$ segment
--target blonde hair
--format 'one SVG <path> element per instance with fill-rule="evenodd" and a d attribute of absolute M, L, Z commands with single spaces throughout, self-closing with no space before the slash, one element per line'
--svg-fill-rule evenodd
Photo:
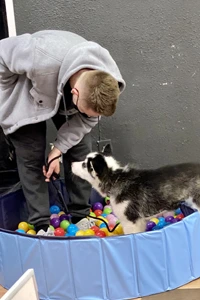
<path fill-rule="evenodd" d="M 84 84 L 87 88 L 85 95 L 85 101 L 86 105 L 94 111 L 100 114 L 100 115 L 109 116 L 113 115 L 116 109 L 116 105 L 119 97 L 120 91 L 117 80 L 115 79 L 109 74 L 105 72 L 96 70 L 92 70 L 94 71 L 89 71 L 85 72 L 83 77 L 84 83 Z"/>

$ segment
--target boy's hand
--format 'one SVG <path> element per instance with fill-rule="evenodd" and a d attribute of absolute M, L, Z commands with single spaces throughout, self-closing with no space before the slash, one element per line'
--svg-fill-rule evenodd
<path fill-rule="evenodd" d="M 53 172 L 57 173 L 58 175 L 60 172 L 60 165 L 59 158 L 56 159 L 50 163 L 48 170 L 47 172 L 46 167 L 47 166 L 43 166 L 43 173 L 46 178 L 45 181 L 48 182 L 50 181 L 50 177 L 51 177 Z M 54 158 L 61 155 L 62 153 L 58 149 L 54 147 L 50 153 L 49 152 L 48 158 L 48 162 L 49 162 Z M 55 178 L 53 177 L 53 179 L 57 179 Z"/>

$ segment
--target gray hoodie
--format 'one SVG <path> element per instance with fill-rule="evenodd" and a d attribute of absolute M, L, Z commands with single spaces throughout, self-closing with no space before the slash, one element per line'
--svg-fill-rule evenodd
<path fill-rule="evenodd" d="M 48 30 L 30 34 L 25 34 L 15 37 L 6 38 L 0 41 L 0 124 L 5 134 L 10 134 L 25 125 L 44 121 L 51 118 L 57 113 L 63 93 L 63 87 L 72 75 L 83 68 L 87 68 L 104 71 L 112 75 L 120 84 L 120 90 L 123 91 L 125 87 L 125 83 L 115 62 L 107 50 L 95 42 L 87 41 L 82 37 L 70 32 L 52 30 Z M 54 145 L 63 153 L 76 144 L 96 125 L 98 121 L 96 117 L 86 118 L 77 111 L 74 114 L 58 131 L 56 140 Z"/>

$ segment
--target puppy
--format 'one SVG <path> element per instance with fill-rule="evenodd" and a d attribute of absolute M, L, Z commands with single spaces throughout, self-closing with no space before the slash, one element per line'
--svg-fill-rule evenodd
<path fill-rule="evenodd" d="M 109 148 L 106 146 L 103 153 L 95 152 L 88 154 L 85 160 L 81 162 L 76 162 L 72 163 L 72 172 L 76 175 L 86 180 L 104 197 L 110 195 L 110 203 L 114 213 L 120 219 L 125 234 L 134 233 L 145 231 L 146 222 L 149 217 L 165 210 L 173 210 L 179 207 L 180 203 L 184 201 L 194 209 L 200 211 L 200 164 L 192 163 L 187 163 L 162 167 L 157 169 L 149 170 L 143 170 L 134 168 L 128 165 L 123 168 L 109 153 Z"/>

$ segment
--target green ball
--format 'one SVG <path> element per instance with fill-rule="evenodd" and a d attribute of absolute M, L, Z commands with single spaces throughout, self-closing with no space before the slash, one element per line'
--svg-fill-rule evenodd
<path fill-rule="evenodd" d="M 29 230 L 32 230 L 30 229 L 34 230 L 34 225 L 29 223 L 28 224 Z"/>
<path fill-rule="evenodd" d="M 110 197 L 108 196 L 106 197 L 105 198 L 105 203 L 108 204 L 110 203 Z"/>
<path fill-rule="evenodd" d="M 107 214 L 107 215 L 111 213 L 112 211 L 112 209 L 108 207 L 106 207 L 105 209 L 104 207 L 103 214 Z"/>
<path fill-rule="evenodd" d="M 97 217 L 96 216 L 94 212 L 90 212 L 90 214 L 89 215 L 93 217 Z"/>
<path fill-rule="evenodd" d="M 60 223 L 60 227 L 64 229 L 66 231 L 69 225 L 70 225 L 69 221 L 65 220 L 64 220 Z"/>
<path fill-rule="evenodd" d="M 55 229 L 52 225 L 48 225 L 50 226 L 48 227 L 54 231 Z"/>

